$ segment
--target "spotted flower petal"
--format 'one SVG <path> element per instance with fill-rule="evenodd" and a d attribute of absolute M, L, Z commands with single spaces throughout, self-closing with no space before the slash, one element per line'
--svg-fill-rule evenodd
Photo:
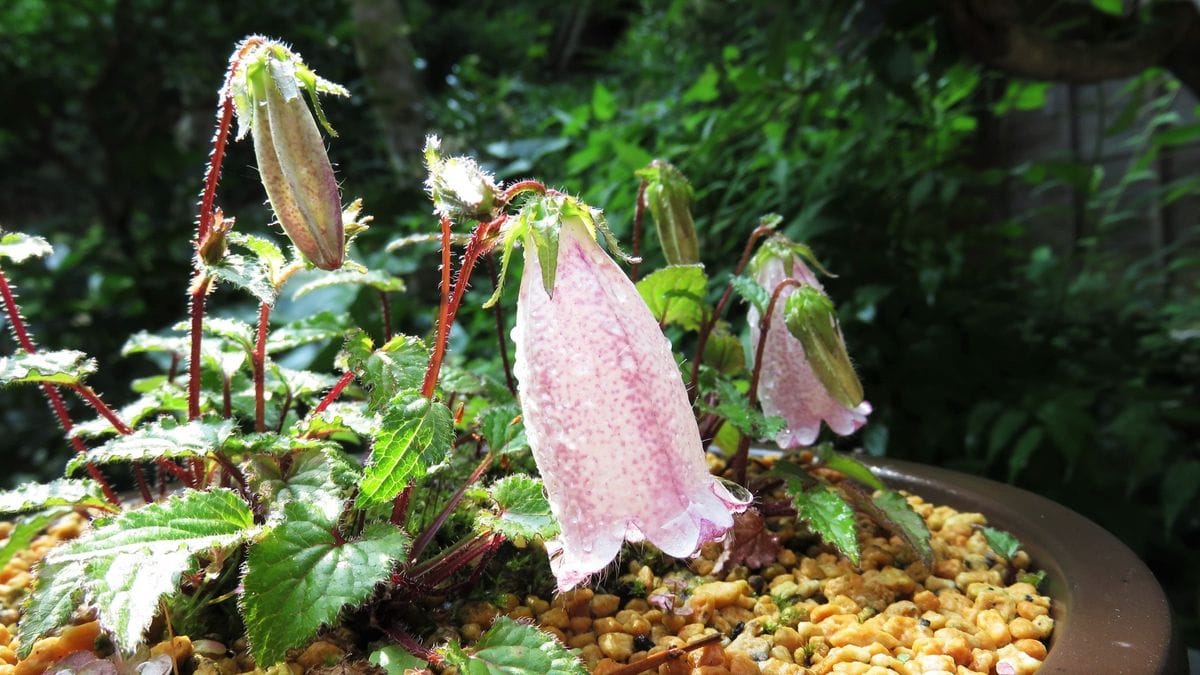
<path fill-rule="evenodd" d="M 555 247 L 525 244 L 525 263 L 513 336 L 516 347 L 515 369 L 527 435 L 562 533 L 547 544 L 552 569 L 561 590 L 569 589 L 605 567 L 616 557 L 624 541 L 648 540 L 671 557 L 692 556 L 702 544 L 722 536 L 733 524 L 731 513 L 747 506 L 707 470 L 698 429 L 671 347 L 633 285 L 596 241 L 585 217 L 569 215 L 562 218 Z M 548 250 L 556 254 L 557 266 L 551 291 L 544 285 L 538 255 Z"/>
<path fill-rule="evenodd" d="M 844 406 L 826 389 L 809 363 L 802 343 L 788 331 L 783 313 L 786 299 L 797 290 L 793 285 L 782 289 L 773 314 L 763 350 L 759 394 L 763 412 L 769 416 L 783 417 L 788 426 L 776 436 L 776 441 L 783 449 L 812 445 L 817 438 L 822 420 L 838 435 L 849 435 L 864 425 L 872 408 L 866 400 L 853 407 Z M 769 254 L 756 261 L 755 280 L 770 293 L 786 279 L 792 278 L 823 292 L 823 287 L 808 267 L 797 257 L 788 252 L 785 257 L 775 253 Z M 748 316 L 752 344 L 757 344 L 760 336 L 760 313 L 752 306 Z"/>

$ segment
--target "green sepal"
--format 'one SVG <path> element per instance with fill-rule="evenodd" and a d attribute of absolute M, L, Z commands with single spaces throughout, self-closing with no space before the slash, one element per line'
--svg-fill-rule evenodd
<path fill-rule="evenodd" d="M 555 637 L 532 626 L 504 616 L 499 616 L 488 631 L 482 635 L 469 654 L 454 639 L 437 651 L 463 675 L 587 675 L 587 670 L 577 656 L 560 643 Z"/>
<path fill-rule="evenodd" d="M 836 278 L 836 276 L 827 270 L 808 245 L 794 242 L 782 234 L 772 234 L 759 248 L 749 262 L 748 269 L 750 274 L 756 276 L 764 264 L 773 259 L 779 260 L 783 263 L 786 275 L 790 277 L 795 277 L 795 264 L 797 256 L 806 261 L 822 274 L 827 277 Z M 773 214 L 764 218 L 761 224 L 766 225 L 771 223 L 772 229 L 780 222 L 781 218 Z M 771 217 L 775 220 L 768 222 Z"/>
<path fill-rule="evenodd" d="M 862 403 L 864 396 L 862 386 L 852 365 L 843 340 L 832 302 L 819 290 L 810 286 L 801 286 L 788 296 L 784 310 L 784 317 L 788 330 L 803 346 L 805 357 L 824 387 L 837 402 L 852 409 Z"/>

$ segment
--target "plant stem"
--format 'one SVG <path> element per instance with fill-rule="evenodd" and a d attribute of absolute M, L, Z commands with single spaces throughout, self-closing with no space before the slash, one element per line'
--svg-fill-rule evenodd
<path fill-rule="evenodd" d="M 392 330 L 389 295 L 386 291 L 381 290 L 378 292 L 380 300 L 383 335 L 385 343 L 391 340 L 392 336 Z"/>
<path fill-rule="evenodd" d="M 458 488 L 432 522 L 421 534 L 414 543 L 409 555 L 409 562 L 415 562 L 423 552 L 460 502 L 468 488 L 479 479 L 492 462 L 492 453 L 488 452 L 463 484 Z"/>
<path fill-rule="evenodd" d="M 140 493 L 145 503 L 148 504 L 152 503 L 154 499 L 146 480 L 144 472 L 140 464 L 133 464 L 133 471 L 136 483 Z"/>
<path fill-rule="evenodd" d="M 104 403 L 91 387 L 81 383 L 77 383 L 69 387 L 82 398 L 98 413 L 103 417 L 122 435 L 128 435 L 134 432 L 108 405 Z"/>
<path fill-rule="evenodd" d="M 422 393 L 425 398 L 432 398 L 433 391 L 436 385 L 437 376 L 444 353 L 446 339 L 449 331 L 448 325 L 448 317 L 450 290 L 451 260 L 451 222 L 449 218 L 444 217 L 440 219 L 441 237 L 441 269 L 440 300 L 434 349 L 427 367 L 422 388 Z"/>
<path fill-rule="evenodd" d="M 393 502 L 393 508 L 390 519 L 392 524 L 402 528 L 404 527 L 407 514 L 407 509 L 413 488 L 413 484 L 409 482 Z"/>
<path fill-rule="evenodd" d="M 261 433 L 265 431 L 265 365 L 266 343 L 271 307 L 266 303 L 261 303 L 260 308 L 255 347 L 253 355 L 253 369 L 255 404 L 255 431 Z"/>
<path fill-rule="evenodd" d="M 424 646 L 404 628 L 396 623 L 390 627 L 383 629 L 384 633 L 413 656 L 438 667 L 445 662 L 443 657 L 434 650 Z"/>
<path fill-rule="evenodd" d="M 449 264 L 450 256 L 450 232 L 448 219 L 442 219 L 443 237 L 443 278 L 442 301 L 435 348 L 426 372 L 422 393 L 426 398 L 432 398 L 436 385 L 449 337 L 449 332 L 457 313 L 476 262 L 485 249 L 484 240 L 490 232 L 499 227 L 506 217 L 502 215 L 495 220 L 487 223 L 480 222 L 474 231 L 463 254 L 459 269 L 459 273 L 454 283 L 453 291 L 448 298 L 450 274 Z"/>
<path fill-rule="evenodd" d="M 493 313 L 495 318 L 498 347 L 505 375 L 506 384 L 513 396 L 517 397 L 517 390 L 508 355 L 507 344 L 507 339 L 504 333 L 505 321 L 502 307 L 503 303 L 498 301 L 493 305 Z M 494 290 L 499 287 L 498 273 L 495 264 L 494 255 L 488 255 L 487 260 Z"/>
<path fill-rule="evenodd" d="M 223 374 L 222 391 L 223 406 L 222 415 L 222 419 L 230 419 L 232 415 L 231 385 L 230 376 Z"/>
<path fill-rule="evenodd" d="M 28 353 L 36 353 L 37 349 L 28 331 L 4 272 L 0 268 L 0 297 L 3 301 L 13 332 L 21 348 Z M 78 454 L 85 454 L 87 449 L 82 440 L 71 434 L 73 424 L 62 397 L 56 388 L 48 383 L 41 383 L 41 387 L 66 436 Z M 107 500 L 119 509 L 120 501 L 115 491 L 95 464 L 88 462 L 86 468 L 90 477 L 97 482 Z"/>
<path fill-rule="evenodd" d="M 779 283 L 773 290 L 766 312 L 759 318 L 759 337 L 755 351 L 754 365 L 747 395 L 750 408 L 754 410 L 758 405 L 758 389 L 766 341 L 776 307 L 783 291 L 790 287 L 794 287 L 803 285 L 802 281 L 792 278 L 788 278 Z M 750 440 L 748 436 L 742 435 L 738 448 L 732 463 L 736 481 L 744 486 L 746 481 L 747 460 Z"/>
<path fill-rule="evenodd" d="M 508 187 L 502 195 L 502 201 L 506 206 L 514 198 L 523 192 L 535 192 L 539 194 L 544 194 L 547 190 L 544 184 L 539 181 L 530 179 L 519 181 Z"/>
<path fill-rule="evenodd" d="M 206 296 L 212 280 L 201 270 L 197 268 L 189 302 L 190 314 L 189 334 L 190 339 L 188 394 L 188 420 L 194 420 L 200 418 L 200 369 L 203 319 Z"/>
<path fill-rule="evenodd" d="M 353 371 L 347 371 L 331 389 L 323 399 L 310 411 L 309 416 L 311 418 L 320 414 L 332 404 L 341 394 L 344 390 L 355 377 Z"/>
<path fill-rule="evenodd" d="M 760 225 L 754 229 L 748 238 L 738 263 L 734 271 L 710 317 L 702 325 L 698 335 L 697 344 L 692 363 L 690 376 L 689 393 L 690 400 L 694 403 L 698 392 L 698 379 L 700 366 L 708 339 L 717 322 L 721 319 L 732 295 L 733 289 L 732 279 L 742 274 L 749 261 L 754 247 L 758 240 L 774 231 L 774 227 Z"/>
<path fill-rule="evenodd" d="M 635 282 L 638 281 L 640 261 L 640 250 L 645 204 L 645 194 L 648 184 L 647 180 L 642 180 L 639 186 L 636 202 L 635 211 L 632 228 L 632 256 L 636 262 L 631 263 L 630 272 L 630 279 Z"/>

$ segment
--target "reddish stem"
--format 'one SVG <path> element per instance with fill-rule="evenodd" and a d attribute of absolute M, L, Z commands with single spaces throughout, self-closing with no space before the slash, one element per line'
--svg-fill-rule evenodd
<path fill-rule="evenodd" d="M 390 305 L 389 297 L 387 291 L 379 290 L 379 296 L 381 305 L 382 323 L 384 342 L 390 341 L 392 337 L 392 331 Z"/>
<path fill-rule="evenodd" d="M 464 483 L 459 487 L 433 521 L 421 534 L 414 543 L 409 555 L 409 562 L 415 562 L 429 544 L 464 496 L 467 489 L 479 479 L 492 462 L 492 453 L 488 452 Z"/>
<path fill-rule="evenodd" d="M 323 399 L 312 410 L 309 414 L 310 419 L 322 413 L 326 409 L 335 401 L 354 378 L 354 373 L 348 370 L 331 389 Z"/>
<path fill-rule="evenodd" d="M 253 370 L 255 401 L 255 430 L 260 433 L 265 432 L 265 366 L 266 344 L 271 307 L 266 303 L 261 303 L 253 361 Z"/>
<path fill-rule="evenodd" d="M 547 192 L 545 185 L 539 181 L 530 179 L 519 181 L 508 187 L 504 192 L 502 198 L 502 203 L 507 204 L 518 195 L 523 192 L 535 192 L 539 194 L 543 194 Z"/>
<path fill-rule="evenodd" d="M 754 247 L 758 240 L 774 231 L 773 227 L 761 225 L 753 230 L 746 243 L 738 263 L 711 316 L 702 325 L 698 335 L 697 344 L 692 363 L 690 376 L 689 393 L 690 400 L 694 403 L 698 392 L 698 384 L 699 370 L 708 338 L 716 324 L 722 317 L 731 298 L 733 290 L 733 278 L 741 275 L 749 261 Z"/>
<path fill-rule="evenodd" d="M 136 483 L 140 493 L 145 503 L 148 504 L 152 503 L 154 500 L 142 468 L 139 464 L 133 464 L 133 471 Z"/>
<path fill-rule="evenodd" d="M 174 462 L 161 458 L 156 461 L 156 465 L 163 471 L 169 473 L 182 483 L 186 484 L 190 483 L 191 478 L 185 470 Z"/>
<path fill-rule="evenodd" d="M 222 391 L 223 405 L 222 415 L 223 419 L 230 419 L 232 415 L 231 383 L 229 375 L 223 375 Z"/>
<path fill-rule="evenodd" d="M 413 484 L 409 483 L 401 492 L 393 502 L 393 508 L 390 520 L 391 523 L 399 527 L 403 527 L 405 523 L 409 501 L 413 490 Z"/>
<path fill-rule="evenodd" d="M 766 340 L 771 326 L 774 313 L 777 303 L 786 288 L 804 285 L 800 280 L 789 278 L 779 283 L 773 290 L 766 312 L 760 317 L 759 326 L 760 333 L 755 352 L 754 364 L 748 392 L 748 402 L 751 409 L 758 408 L 758 389 Z M 737 482 L 746 486 L 746 474 L 748 453 L 750 440 L 748 436 L 742 435 L 738 449 L 733 459 L 732 466 Z"/>
<path fill-rule="evenodd" d="M 395 624 L 383 631 L 406 651 L 415 657 L 436 666 L 444 663 L 443 657 L 434 650 L 426 647 L 399 624 Z"/>
<path fill-rule="evenodd" d="M 188 396 L 188 420 L 194 420 L 200 418 L 200 382 L 202 331 L 205 300 L 212 279 L 198 269 L 190 300 L 190 342 Z"/>
<path fill-rule="evenodd" d="M 2 269 L 0 269 L 0 297 L 3 301 L 12 329 L 22 349 L 31 354 L 37 351 L 36 345 L 29 334 L 10 286 Z M 48 383 L 42 383 L 41 387 L 65 434 L 78 454 L 85 454 L 87 449 L 82 440 L 71 434 L 73 424 L 62 397 L 54 386 Z M 90 462 L 85 466 L 91 478 L 97 482 L 108 501 L 119 508 L 120 500 L 111 486 L 96 466 Z"/>
<path fill-rule="evenodd" d="M 645 193 L 648 183 L 644 180 L 640 183 L 637 196 L 632 231 L 632 256 L 635 262 L 631 263 L 630 272 L 630 277 L 632 281 L 637 282 L 640 263 L 640 248 L 645 205 Z"/>
<path fill-rule="evenodd" d="M 422 393 L 425 398 L 431 398 L 435 387 L 438 373 L 444 354 L 446 341 L 449 331 L 448 325 L 451 270 L 451 220 L 444 217 L 440 220 L 441 234 L 441 276 L 439 309 L 434 349 L 429 362 L 422 386 Z"/>
<path fill-rule="evenodd" d="M 103 417 L 122 435 L 128 435 L 134 432 L 108 405 L 104 403 L 91 387 L 78 383 L 69 387 L 75 392 Z"/>

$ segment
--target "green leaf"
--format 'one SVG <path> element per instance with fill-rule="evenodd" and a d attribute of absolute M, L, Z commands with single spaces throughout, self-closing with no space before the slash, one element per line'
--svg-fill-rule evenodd
<path fill-rule="evenodd" d="M 334 537 L 335 522 L 310 505 L 292 501 L 284 507 L 284 520 L 250 549 L 246 562 L 241 606 L 252 654 L 259 666 L 268 666 L 282 660 L 287 650 L 302 644 L 314 635 L 321 626 L 334 623 L 344 606 L 358 606 L 367 599 L 377 584 L 388 577 L 395 562 L 405 556 L 410 543 L 408 536 L 398 528 L 386 523 L 369 524 L 358 538 L 340 543 Z"/>
<path fill-rule="evenodd" d="M 337 285 L 356 285 L 369 287 L 382 292 L 403 292 L 406 288 L 404 281 L 400 278 L 379 270 L 368 270 L 363 268 L 344 267 L 338 270 L 324 274 L 306 283 L 296 290 L 293 295 L 293 300 L 298 299 L 316 290 Z"/>
<path fill-rule="evenodd" d="M 146 462 L 164 458 L 172 458 L 205 456 L 219 449 L 233 432 L 233 420 L 217 422 L 204 422 L 198 420 L 175 427 L 173 421 L 154 423 L 135 431 L 131 434 L 117 437 L 81 455 L 74 456 L 68 463 L 66 469 L 67 476 L 73 474 L 90 463 L 99 465 L 120 462 Z"/>
<path fill-rule="evenodd" d="M 725 375 L 737 375 L 745 371 L 746 367 L 745 353 L 741 342 L 738 337 L 730 332 L 728 323 L 722 321 L 717 324 L 710 334 L 705 344 L 702 363 Z"/>
<path fill-rule="evenodd" d="M 93 507 L 111 510 L 112 506 L 105 498 L 98 484 L 92 480 L 57 479 L 47 483 L 28 483 L 11 490 L 0 492 L 0 514 L 12 514 L 21 513 L 59 506 L 76 506 Z"/>
<path fill-rule="evenodd" d="M 185 356 L 189 350 L 189 341 L 187 337 L 181 336 L 167 336 L 155 335 L 143 330 L 133 334 L 126 341 L 121 350 L 121 356 L 127 356 L 140 353 L 172 353 Z"/>
<path fill-rule="evenodd" d="M 708 309 L 705 299 L 708 279 L 702 264 L 690 265 L 673 265 L 657 270 L 638 281 L 636 285 L 639 293 L 661 325 L 678 325 L 688 330 L 697 330 Z"/>
<path fill-rule="evenodd" d="M 480 511 L 477 519 L 482 527 L 498 532 L 511 540 L 538 538 L 549 539 L 558 533 L 559 527 L 552 514 L 540 480 L 521 474 L 516 474 L 499 479 L 488 488 L 488 493 L 496 504 L 496 512 Z"/>
<path fill-rule="evenodd" d="M 98 609 L 101 625 L 113 634 L 122 651 L 131 652 L 142 642 L 144 632 L 156 614 L 161 596 L 176 591 L 180 575 L 192 568 L 194 555 L 205 550 L 233 546 L 254 533 L 253 512 L 232 490 L 214 489 L 207 492 L 190 491 L 163 502 L 126 512 L 86 532 L 80 537 L 51 552 L 46 559 L 49 565 L 81 563 L 87 567 L 83 583 L 90 600 Z"/>
<path fill-rule="evenodd" d="M 898 492 L 886 489 L 873 497 L 872 501 L 887 517 L 888 522 L 883 523 L 889 531 L 901 537 L 920 557 L 928 569 L 932 569 L 934 561 L 933 551 L 930 542 L 931 535 L 923 518 L 915 512 L 904 497 Z"/>
<path fill-rule="evenodd" d="M 421 670 L 428 667 L 428 663 L 411 655 L 401 647 L 394 645 L 388 645 L 372 652 L 369 656 L 369 662 L 383 669 L 387 675 L 403 675 L 409 669 Z"/>
<path fill-rule="evenodd" d="M 617 109 L 617 103 L 612 93 L 605 87 L 600 82 L 596 82 L 593 89 L 592 102 L 592 109 L 594 118 L 599 121 L 607 121 L 613 118 Z"/>
<path fill-rule="evenodd" d="M 1046 574 L 1045 570 L 1039 570 L 1033 573 L 1027 572 L 1018 575 L 1017 580 L 1022 583 L 1027 583 L 1038 589 L 1041 584 L 1044 580 Z"/>
<path fill-rule="evenodd" d="M 30 258 L 40 258 L 52 254 L 53 250 L 47 240 L 41 237 L 27 235 L 22 233 L 11 232 L 0 234 L 0 260 L 7 259 L 15 263 L 21 263 Z"/>
<path fill-rule="evenodd" d="M 758 408 L 750 406 L 746 396 L 733 382 L 723 378 L 718 378 L 715 383 L 719 401 L 713 406 L 700 399 L 697 404 L 701 411 L 714 414 L 724 419 L 741 434 L 757 439 L 772 438 L 786 427 L 786 421 L 780 417 L 764 415 Z"/>
<path fill-rule="evenodd" d="M 274 282 L 278 278 L 278 274 L 286 264 L 286 258 L 279 246 L 266 238 L 235 231 L 228 235 L 229 242 L 247 249 L 268 271 L 268 277 Z"/>
<path fill-rule="evenodd" d="M 350 324 L 349 316 L 342 314 L 336 314 L 330 311 L 325 311 L 297 320 L 273 329 L 268 336 L 266 347 L 267 352 L 272 354 L 291 349 L 302 345 L 320 341 L 343 338 Z"/>
<path fill-rule="evenodd" d="M 214 265 L 205 265 L 205 271 L 218 281 L 224 282 L 249 293 L 264 304 L 273 305 L 278 294 L 271 278 L 270 270 L 259 260 L 236 254 L 227 255 Z"/>
<path fill-rule="evenodd" d="M 1181 459 L 1173 464 L 1165 474 L 1161 486 L 1161 490 L 1165 531 L 1169 535 L 1173 528 L 1178 517 L 1187 510 L 1188 506 L 1200 491 L 1200 460 L 1188 459 Z"/>
<path fill-rule="evenodd" d="M 422 477 L 430 466 L 443 460 L 453 441 L 453 414 L 444 404 L 425 398 L 415 390 L 401 393 L 390 401 L 383 415 L 382 428 L 375 437 L 369 465 L 365 469 L 356 506 L 362 508 L 391 501 L 412 480 Z"/>
<path fill-rule="evenodd" d="M 982 531 L 990 547 L 999 555 L 1010 560 L 1020 547 L 1020 543 L 1017 538 L 1005 531 L 990 527 L 983 527 Z"/>
<path fill-rule="evenodd" d="M 869 468 L 846 454 L 834 451 L 830 444 L 821 444 L 815 448 L 817 456 L 823 465 L 841 473 L 852 479 L 870 487 L 875 490 L 888 490 L 882 481 L 871 472 Z"/>
<path fill-rule="evenodd" d="M 360 478 L 360 468 L 333 444 L 322 443 L 315 447 L 303 450 L 293 456 L 286 473 L 281 473 L 278 459 L 261 455 L 251 458 L 250 463 L 254 470 L 252 485 L 275 510 L 282 509 L 285 504 L 291 502 L 302 502 L 315 506 L 328 518 L 336 518 L 351 490 Z"/>
<path fill-rule="evenodd" d="M 683 94 L 682 99 L 684 103 L 700 102 L 704 103 L 714 101 L 719 95 L 718 86 L 720 79 L 720 74 L 712 64 L 708 64 L 701 75 Z"/>
<path fill-rule="evenodd" d="M 54 521 L 66 514 L 71 513 L 71 508 L 55 508 L 20 517 L 14 520 L 8 537 L 0 548 L 0 569 L 3 569 L 16 554 L 26 549 L 39 534 Z"/>
<path fill-rule="evenodd" d="M 87 357 L 83 352 L 71 350 L 31 352 L 20 351 L 8 357 L 0 357 L 0 387 L 18 383 L 45 383 L 69 385 L 77 384 L 97 369 L 95 360 Z"/>
<path fill-rule="evenodd" d="M 359 382 L 368 390 L 370 410 L 380 411 L 397 393 L 408 390 L 419 389 L 422 385 L 430 354 L 428 349 L 420 339 L 405 335 L 397 335 L 378 349 L 373 349 L 373 343 L 365 333 L 356 329 L 347 337 L 344 347 L 349 367 L 358 375 Z"/>
<path fill-rule="evenodd" d="M 256 330 L 250 324 L 240 320 L 218 317 L 206 317 L 203 322 L 202 327 L 203 334 L 223 339 L 231 342 L 248 352 L 252 352 L 254 348 Z M 175 323 L 172 329 L 183 332 L 189 332 L 189 326 L 187 321 Z"/>
<path fill-rule="evenodd" d="M 1123 0 L 1091 0 L 1092 6 L 1101 11 L 1116 16 L 1120 16 L 1124 14 Z"/>
<path fill-rule="evenodd" d="M 730 284 L 735 292 L 746 302 L 757 309 L 760 315 L 765 315 L 770 301 L 770 293 L 750 277 L 744 276 L 736 276 L 730 279 Z"/>
<path fill-rule="evenodd" d="M 294 428 L 293 432 L 316 436 L 327 437 L 332 434 L 343 433 L 350 433 L 361 438 L 369 438 L 380 432 L 380 416 L 367 410 L 365 402 L 349 401 L 339 401 L 332 404 L 318 415 L 309 417 L 304 424 Z"/>
<path fill-rule="evenodd" d="M 163 376 L 151 385 L 146 393 L 118 410 L 118 417 L 132 427 L 136 427 L 145 419 L 155 414 L 177 412 L 186 414 L 187 406 L 186 391 L 178 384 L 168 384 Z M 71 437 L 94 438 L 119 433 L 108 419 L 102 416 L 78 423 L 71 429 Z"/>
<path fill-rule="evenodd" d="M 515 404 L 506 404 L 491 407 L 479 413 L 478 417 L 481 434 L 490 451 L 497 454 L 505 454 L 523 450 L 529 447 L 523 424 L 520 420 L 521 414 L 520 408 Z"/>
<path fill-rule="evenodd" d="M 1044 429 L 1039 425 L 1026 430 L 1017 441 L 1008 463 L 1008 481 L 1013 482 L 1019 473 L 1027 464 L 1034 451 L 1039 447 L 1044 435 Z"/>
<path fill-rule="evenodd" d="M 854 512 L 845 499 L 829 485 L 818 482 L 808 486 L 795 478 L 785 478 L 789 493 L 798 511 L 798 516 L 807 523 L 810 529 L 845 555 L 856 566 L 859 562 L 859 550 Z"/>
<path fill-rule="evenodd" d="M 85 569 L 83 562 L 53 563 L 45 560 L 37 566 L 37 575 L 33 590 L 23 606 L 21 619 L 18 625 L 17 637 L 20 644 L 18 654 L 22 659 L 28 656 L 37 640 L 48 633 L 66 624 L 77 607 L 84 590 L 79 581 L 84 578 Z"/>
<path fill-rule="evenodd" d="M 468 654 L 453 640 L 440 651 L 450 663 L 456 666 L 463 675 L 586 675 L 587 671 L 579 658 L 550 635 L 528 624 L 522 623 L 505 616 L 500 616 L 476 644 L 472 653 Z"/>

